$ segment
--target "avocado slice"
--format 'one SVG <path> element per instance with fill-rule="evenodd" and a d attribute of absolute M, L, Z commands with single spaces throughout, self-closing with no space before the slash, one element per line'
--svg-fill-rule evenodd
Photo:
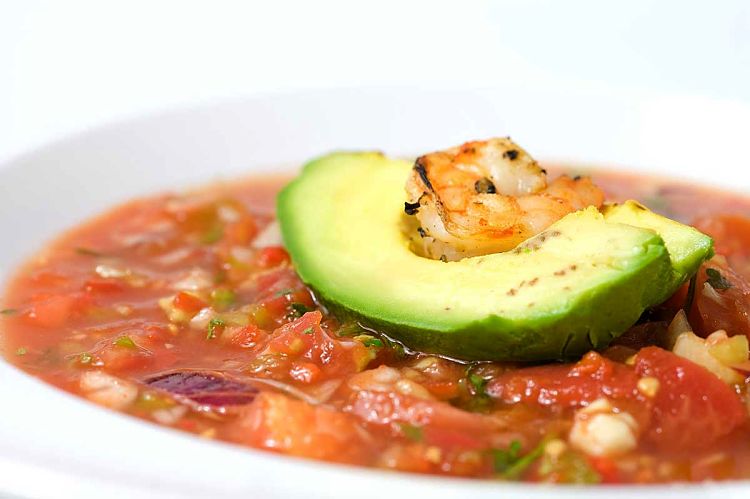
<path fill-rule="evenodd" d="M 409 161 L 385 158 L 381 153 L 335 153 L 310 162 L 278 196 L 278 215 L 284 242 L 301 277 L 334 313 L 346 315 L 415 349 L 470 360 L 534 361 L 564 358 L 581 354 L 592 348 L 602 348 L 633 324 L 647 307 L 654 305 L 676 289 L 675 273 L 665 241 L 654 230 L 614 221 L 592 208 L 570 214 L 509 252 L 468 258 L 451 263 L 419 257 L 410 250 L 408 238 L 401 229 L 404 198 L 403 186 L 412 165 Z M 688 247 L 683 256 L 688 260 L 701 257 Z"/>
<path fill-rule="evenodd" d="M 608 205 L 603 208 L 602 212 L 607 221 L 627 224 L 653 230 L 662 237 L 669 253 L 673 270 L 672 283 L 664 288 L 665 293 L 658 302 L 666 301 L 680 285 L 697 272 L 702 262 L 713 256 L 713 240 L 693 227 L 687 226 L 653 212 L 636 201 L 630 200 L 624 203 Z"/>

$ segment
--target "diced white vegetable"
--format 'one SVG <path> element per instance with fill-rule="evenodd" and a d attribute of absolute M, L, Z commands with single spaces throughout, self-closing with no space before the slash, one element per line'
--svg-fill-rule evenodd
<path fill-rule="evenodd" d="M 660 387 L 660 383 L 658 379 L 653 377 L 644 377 L 639 379 L 637 383 L 637 388 L 639 392 L 646 396 L 650 398 L 654 398 L 658 392 Z"/>
<path fill-rule="evenodd" d="M 707 338 L 706 342 L 709 346 L 709 352 L 716 358 L 725 365 L 731 366 L 737 364 L 741 364 L 747 361 L 750 350 L 750 346 L 747 336 L 743 335 L 736 335 L 731 337 L 727 337 L 725 331 L 718 331 Z M 723 338 L 717 338 L 717 333 L 723 333 Z"/>
<path fill-rule="evenodd" d="M 660 342 L 663 347 L 667 349 L 672 350 L 677 339 L 680 334 L 693 331 L 688 321 L 684 310 L 680 310 L 675 316 L 668 327 L 666 337 L 660 338 Z"/>
<path fill-rule="evenodd" d="M 723 381 L 729 384 L 739 383 L 743 383 L 743 378 L 738 372 L 724 364 L 710 353 L 710 347 L 705 340 L 697 336 L 691 332 L 686 332 L 679 335 L 673 347 L 673 353 L 699 364 L 713 373 Z"/>
<path fill-rule="evenodd" d="M 276 246 L 282 246 L 283 242 L 280 229 L 278 222 L 274 221 L 264 228 L 252 242 L 252 246 L 255 248 L 260 248 Z"/>
<path fill-rule="evenodd" d="M 207 307 L 202 309 L 190 320 L 189 324 L 191 329 L 198 330 L 205 330 L 207 327 L 210 320 L 216 316 L 216 312 L 210 307 Z"/>
<path fill-rule="evenodd" d="M 164 311 L 171 323 L 175 323 L 186 322 L 190 320 L 190 316 L 184 311 L 177 308 L 174 304 L 174 296 L 168 296 L 158 300 L 158 304 L 160 308 Z"/>
<path fill-rule="evenodd" d="M 184 277 L 173 284 L 171 288 L 181 291 L 198 291 L 210 288 L 213 284 L 213 276 L 207 271 L 200 268 L 194 268 Z"/>
<path fill-rule="evenodd" d="M 87 371 L 82 374 L 79 383 L 80 388 L 86 397 L 90 400 L 101 405 L 114 409 L 122 409 L 128 406 L 134 402 L 138 395 L 138 390 L 137 385 L 100 371 Z"/>
<path fill-rule="evenodd" d="M 184 416 L 187 411 L 187 407 L 180 405 L 169 408 L 153 410 L 151 415 L 156 422 L 165 425 L 171 425 L 176 423 Z"/>
<path fill-rule="evenodd" d="M 634 449 L 637 445 L 637 438 L 638 426 L 634 418 L 626 412 L 616 412 L 607 399 L 600 398 L 576 413 L 573 426 L 569 435 L 569 440 L 572 446 L 592 456 L 611 456 L 625 453 Z"/>
<path fill-rule="evenodd" d="M 221 204 L 217 209 L 217 213 L 218 217 L 222 222 L 227 223 L 231 223 L 239 221 L 241 217 L 241 213 L 231 206 L 225 204 Z"/>

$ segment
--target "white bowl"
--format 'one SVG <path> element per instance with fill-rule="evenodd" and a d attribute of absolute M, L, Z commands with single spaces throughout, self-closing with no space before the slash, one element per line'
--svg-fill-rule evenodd
<path fill-rule="evenodd" d="M 407 89 L 331 90 L 261 97 L 162 114 L 99 128 L 62 140 L 0 166 L 0 282 L 4 282 L 17 266 L 57 233 L 104 209 L 134 196 L 248 173 L 274 170 L 276 165 L 298 165 L 305 159 L 335 149 L 376 149 L 397 155 L 429 150 L 475 138 L 510 134 L 538 158 L 555 158 L 674 174 L 750 192 L 750 156 L 745 148 L 750 112 L 747 104 L 685 98 L 560 89 L 498 88 L 468 92 Z M 296 459 L 205 440 L 111 412 L 50 387 L 0 361 L 0 493 L 50 497 L 148 497 L 152 496 L 356 498 L 409 497 L 535 498 L 548 496 L 584 498 L 619 497 L 750 497 L 750 482 L 656 487 L 557 487 L 437 478 L 384 472 Z"/>

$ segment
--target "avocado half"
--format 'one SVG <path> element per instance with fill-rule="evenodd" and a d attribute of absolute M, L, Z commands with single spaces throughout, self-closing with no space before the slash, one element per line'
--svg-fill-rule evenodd
<path fill-rule="evenodd" d="M 388 158 L 379 153 L 334 153 L 307 163 L 301 174 L 280 192 L 277 208 L 283 239 L 299 275 L 334 313 L 352 318 L 405 344 L 412 349 L 469 360 L 529 361 L 562 359 L 604 346 L 636 322 L 645 309 L 668 298 L 712 252 L 712 240 L 695 229 L 661 217 L 633 202 L 608 208 L 605 215 L 593 207 L 568 215 L 511 251 L 448 262 L 428 259 L 414 254 L 402 229 L 405 181 L 412 165 L 407 161 Z"/>

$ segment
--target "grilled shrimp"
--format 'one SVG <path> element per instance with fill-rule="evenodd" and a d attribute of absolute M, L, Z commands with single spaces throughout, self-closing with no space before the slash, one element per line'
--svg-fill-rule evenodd
<path fill-rule="evenodd" d="M 507 251 L 540 232 L 567 214 L 592 205 L 599 207 L 604 201 L 603 192 L 587 177 L 572 178 L 563 175 L 548 184 L 546 171 L 525 151 L 508 138 L 496 138 L 483 141 L 468 142 L 460 146 L 422 156 L 417 159 L 406 184 L 407 199 L 405 212 L 408 217 L 406 226 L 415 252 L 429 258 L 454 261 L 466 257 Z"/>

